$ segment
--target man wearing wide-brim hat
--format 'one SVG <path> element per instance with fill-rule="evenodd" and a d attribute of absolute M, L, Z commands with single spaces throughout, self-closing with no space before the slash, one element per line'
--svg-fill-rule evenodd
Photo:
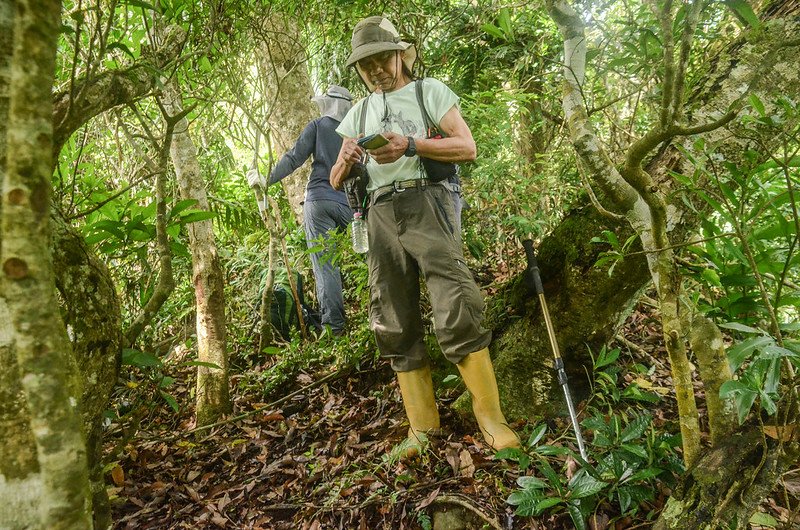
<path fill-rule="evenodd" d="M 441 429 L 436 406 L 420 308 L 420 274 L 429 290 L 435 335 L 446 358 L 456 364 L 472 396 L 473 410 L 485 439 L 495 449 L 520 446 L 517 437 L 508 426 L 500 408 L 496 382 L 488 350 L 492 334 L 482 326 L 483 300 L 462 254 L 452 193 L 425 170 L 420 157 L 446 162 L 462 163 L 474 160 L 477 151 L 470 129 L 460 114 L 457 95 L 436 78 L 414 79 L 412 71 L 417 49 L 403 39 L 386 17 L 374 16 L 360 21 L 354 28 L 347 66 L 354 66 L 371 93 L 352 108 L 337 129 L 344 141 L 331 173 L 331 184 L 339 189 L 354 165 L 367 157 L 369 203 L 368 222 L 370 289 L 370 322 L 379 349 L 396 373 L 410 426 L 408 439 L 399 449 L 408 457 L 420 451 L 430 433 Z M 380 132 L 389 143 L 366 152 L 355 142 L 361 136 Z M 443 137 L 429 139 L 430 120 Z M 424 117 L 421 102 L 430 119 Z"/>

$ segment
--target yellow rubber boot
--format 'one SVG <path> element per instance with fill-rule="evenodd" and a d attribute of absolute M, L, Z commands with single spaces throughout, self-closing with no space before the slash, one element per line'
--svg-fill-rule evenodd
<path fill-rule="evenodd" d="M 467 388 L 471 393 L 473 411 L 482 433 L 487 443 L 496 451 L 506 448 L 520 448 L 520 443 L 518 437 L 508 425 L 500 407 L 498 388 L 488 349 L 488 347 L 468 355 L 457 365 Z"/>
<path fill-rule="evenodd" d="M 406 413 L 410 426 L 408 432 L 408 438 L 392 451 L 395 457 L 403 459 L 414 457 L 423 451 L 428 441 L 427 435 L 440 433 L 440 420 L 434 396 L 430 367 L 426 366 L 414 370 L 396 373 Z"/>

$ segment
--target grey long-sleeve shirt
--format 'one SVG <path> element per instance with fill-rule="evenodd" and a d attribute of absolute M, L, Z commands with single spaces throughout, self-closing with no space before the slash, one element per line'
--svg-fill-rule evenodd
<path fill-rule="evenodd" d="M 300 167 L 313 154 L 312 168 L 308 183 L 306 187 L 305 201 L 326 200 L 332 200 L 347 205 L 348 203 L 344 192 L 335 190 L 331 187 L 329 180 L 331 169 L 337 158 L 342 144 L 342 138 L 335 132 L 340 122 L 329 117 L 325 116 L 311 121 L 304 129 L 293 147 L 281 157 L 271 173 L 269 183 L 270 185 L 283 179 Z"/>

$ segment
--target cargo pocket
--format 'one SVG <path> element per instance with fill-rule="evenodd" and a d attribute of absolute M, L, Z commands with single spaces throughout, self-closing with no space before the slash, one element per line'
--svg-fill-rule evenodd
<path fill-rule="evenodd" d="M 450 217 L 448 214 L 446 209 L 439 196 L 434 196 L 434 200 L 438 211 L 444 224 L 451 235 L 451 237 L 455 235 L 454 227 Z"/>

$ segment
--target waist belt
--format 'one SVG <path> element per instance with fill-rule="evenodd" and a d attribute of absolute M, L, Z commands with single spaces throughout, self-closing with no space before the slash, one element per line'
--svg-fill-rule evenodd
<path fill-rule="evenodd" d="M 402 192 L 409 189 L 423 189 L 431 185 L 436 185 L 438 184 L 422 177 L 421 179 L 412 179 L 400 181 L 396 181 L 389 185 L 379 187 L 370 194 L 370 205 L 374 204 L 389 197 L 395 193 Z"/>

